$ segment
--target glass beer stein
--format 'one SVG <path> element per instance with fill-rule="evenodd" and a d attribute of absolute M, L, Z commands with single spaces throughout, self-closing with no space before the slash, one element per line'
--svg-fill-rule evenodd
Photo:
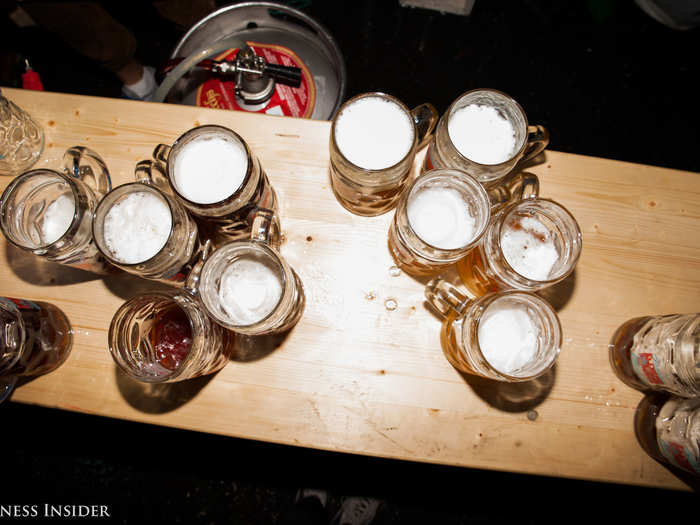
<path fill-rule="evenodd" d="M 0 204 L 0 226 L 7 239 L 18 247 L 54 262 L 98 273 L 107 273 L 113 269 L 102 256 L 93 241 L 92 230 L 92 219 L 99 199 L 111 189 L 111 180 L 105 162 L 94 152 L 85 147 L 75 146 L 64 152 L 62 171 L 50 169 L 37 169 L 25 172 L 14 179 L 3 193 Z"/>
<path fill-rule="evenodd" d="M 441 334 L 441 341 L 444 354 L 453 367 L 462 372 L 505 382 L 518 382 L 531 380 L 543 374 L 552 367 L 560 352 L 562 336 L 560 323 L 557 314 L 545 300 L 531 293 L 519 291 L 509 291 L 489 294 L 474 300 L 469 299 L 452 285 L 443 280 L 433 279 L 426 287 L 425 296 L 428 301 L 444 318 Z"/>
<path fill-rule="evenodd" d="M 421 174 L 409 186 L 400 199 L 389 231 L 388 242 L 390 251 L 398 266 L 408 273 L 415 275 L 427 275 L 438 271 L 458 261 L 477 245 L 485 231 L 491 217 L 492 210 L 497 209 L 511 199 L 535 198 L 539 191 L 539 183 L 535 174 L 521 173 L 511 178 L 508 185 L 503 185 L 487 192 L 479 182 L 465 172 L 457 169 L 436 169 Z"/>
<path fill-rule="evenodd" d="M 628 385 L 641 391 L 664 391 L 682 397 L 700 397 L 700 313 L 637 317 L 627 321 L 615 331 L 609 347 L 610 364 L 619 378 Z"/>
<path fill-rule="evenodd" d="M 173 194 L 191 213 L 229 239 L 247 238 L 251 230 L 254 211 L 259 208 L 278 210 L 277 199 L 258 158 L 254 156 L 246 142 L 235 132 L 223 126 L 206 125 L 191 129 L 179 137 L 171 146 L 160 144 L 154 149 L 153 156 L 165 175 Z"/>
<path fill-rule="evenodd" d="M 447 167 L 460 168 L 476 178 L 480 182 L 488 187 L 499 184 L 506 175 L 513 170 L 519 161 L 531 159 L 543 151 L 549 143 L 549 132 L 542 126 L 529 125 L 524 111 L 516 101 L 504 93 L 490 89 L 477 89 L 465 93 L 455 100 L 440 119 L 424 160 L 424 170 Z"/>
<path fill-rule="evenodd" d="M 183 285 L 201 247 L 196 223 L 183 207 L 175 198 L 156 187 L 151 170 L 153 166 L 150 160 L 136 164 L 136 182 L 122 185 L 109 192 L 100 202 L 96 209 L 93 225 L 94 238 L 99 250 L 110 263 L 128 272 L 147 279 L 155 280 L 178 286 Z"/>
<path fill-rule="evenodd" d="M 270 248 L 270 232 L 274 222 L 274 214 L 268 210 L 260 210 L 256 213 L 250 240 L 232 241 L 219 247 L 206 259 L 199 277 L 199 294 L 207 311 L 219 324 L 236 332 L 248 335 L 259 335 L 288 330 L 296 324 L 303 313 L 305 301 L 302 283 L 297 274 L 274 248 Z"/>
<path fill-rule="evenodd" d="M 137 296 L 124 303 L 116 312 L 109 327 L 109 350 L 119 369 L 134 380 L 151 383 L 161 383 L 179 381 L 213 373 L 224 367 L 229 360 L 235 335 L 214 322 L 205 312 L 199 299 L 188 289 L 173 291 L 154 292 Z"/>
<path fill-rule="evenodd" d="M 331 123 L 329 173 L 333 190 L 340 204 L 355 215 L 374 216 L 387 212 L 394 207 L 409 177 L 416 151 L 425 145 L 430 138 L 438 118 L 437 110 L 430 104 L 423 104 L 410 111 L 400 100 L 389 95 L 375 92 L 358 95 L 346 102 L 339 110 Z"/>
<path fill-rule="evenodd" d="M 32 117 L 19 107 L 4 97 L 0 90 L 0 175 L 16 175 L 30 168 L 39 158 L 44 148 L 44 133 L 42 127 L 36 123 Z"/>
<path fill-rule="evenodd" d="M 575 219 L 565 208 L 553 201 L 540 198 L 533 198 L 507 205 L 494 216 L 478 246 L 457 263 L 457 269 L 464 284 L 473 295 L 478 296 L 491 292 L 511 289 L 534 291 L 548 287 L 566 278 L 574 269 L 581 253 L 582 239 L 579 227 Z"/>
<path fill-rule="evenodd" d="M 72 328 L 65 314 L 57 307 L 50 303 L 5 297 L 0 297 L 0 371 L 0 404 L 11 392 L 19 376 L 29 377 L 41 375 L 55 370 L 68 358 L 72 345 Z"/>

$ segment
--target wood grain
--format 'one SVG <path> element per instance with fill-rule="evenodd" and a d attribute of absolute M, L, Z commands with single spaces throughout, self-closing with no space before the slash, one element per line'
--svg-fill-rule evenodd
<path fill-rule="evenodd" d="M 92 147 L 106 159 L 116 185 L 132 180 L 135 162 L 148 157 L 156 143 L 169 143 L 193 125 L 215 123 L 230 127 L 242 135 L 258 155 L 282 202 L 281 219 L 286 240 L 281 250 L 303 280 L 308 305 L 301 322 L 276 349 L 272 340 L 239 340 L 235 360 L 213 377 L 165 386 L 140 385 L 118 374 L 107 349 L 106 329 L 115 310 L 127 298 L 153 285 L 125 274 L 105 279 L 42 261 L 0 241 L 0 294 L 49 301 L 63 308 L 75 328 L 75 343 L 68 361 L 56 371 L 19 387 L 13 395 L 14 401 L 257 440 L 417 461 L 680 489 L 687 486 L 646 455 L 638 445 L 632 429 L 633 413 L 642 395 L 617 380 L 608 363 L 607 344 L 615 328 L 631 316 L 700 311 L 700 176 L 692 173 L 553 152 L 531 170 L 540 176 L 543 195 L 559 201 L 577 217 L 585 239 L 582 257 L 574 275 L 546 294 L 558 309 L 564 331 L 564 347 L 555 371 L 536 382 L 523 385 L 494 384 L 459 375 L 444 359 L 439 344 L 439 321 L 424 305 L 422 283 L 406 275 L 392 276 L 386 237 L 392 212 L 376 218 L 357 217 L 344 210 L 333 197 L 327 175 L 329 123 L 188 107 L 5 89 L 6 96 L 31 113 L 45 127 L 47 148 L 38 165 L 53 166 L 66 148 L 78 144 Z M 384 304 L 393 298 L 399 306 L 391 312 Z M 1 177 L 0 188 L 6 187 L 9 177 Z"/>

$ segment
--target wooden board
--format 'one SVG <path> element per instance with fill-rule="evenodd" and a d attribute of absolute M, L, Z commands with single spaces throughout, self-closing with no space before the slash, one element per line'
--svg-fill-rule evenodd
<path fill-rule="evenodd" d="M 480 381 L 458 374 L 443 357 L 439 341 L 440 322 L 424 304 L 422 283 L 404 274 L 394 276 L 385 238 L 393 212 L 377 218 L 354 217 L 337 203 L 329 187 L 327 170 L 329 123 L 178 106 L 5 89 L 6 96 L 30 112 L 46 130 L 46 150 L 38 166 L 54 166 L 67 147 L 79 144 L 98 150 L 110 168 L 115 185 L 132 180 L 135 162 L 148 157 L 156 143 L 169 143 L 190 127 L 208 123 L 224 124 L 241 134 L 259 157 L 280 198 L 282 225 L 286 240 L 281 250 L 303 280 L 307 303 L 302 321 L 280 346 L 272 350 L 259 341 L 237 350 L 236 359 L 213 377 L 171 385 L 146 386 L 119 375 L 108 352 L 106 330 L 114 312 L 125 299 L 153 285 L 125 274 L 105 279 L 42 261 L 0 241 L 0 294 L 53 302 L 66 312 L 75 329 L 75 344 L 68 361 L 58 370 L 19 387 L 13 395 L 14 401 L 206 432 L 314 448 L 444 464 L 671 488 L 687 487 L 643 452 L 633 434 L 632 419 L 641 394 L 620 383 L 609 366 L 607 346 L 614 329 L 628 318 L 646 314 L 700 311 L 700 178 L 699 174 L 547 151 L 545 162 L 530 169 L 541 177 L 542 195 L 560 201 L 578 218 L 583 234 L 583 253 L 574 275 L 547 294 L 558 309 L 564 332 L 564 347 L 554 372 L 535 384 L 511 385 Z M 0 177 L 0 189 L 8 185 L 9 177 Z M 387 309 L 387 300 L 395 300 L 396 309 Z"/>

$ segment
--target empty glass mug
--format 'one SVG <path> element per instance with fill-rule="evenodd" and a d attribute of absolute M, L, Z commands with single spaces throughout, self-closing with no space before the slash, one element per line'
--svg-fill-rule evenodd
<path fill-rule="evenodd" d="M 430 138 L 438 119 L 437 110 L 430 104 L 423 104 L 410 111 L 399 99 L 383 93 L 374 92 L 359 95 L 349 100 L 341 107 L 331 123 L 329 172 L 332 188 L 338 200 L 347 210 L 358 215 L 373 216 L 387 212 L 394 207 L 409 177 L 417 149 L 424 146 Z"/>
<path fill-rule="evenodd" d="M 211 227 L 218 233 L 230 238 L 247 238 L 251 229 L 254 211 L 259 208 L 278 210 L 277 198 L 258 158 L 254 156 L 246 142 L 235 132 L 225 127 L 216 125 L 206 125 L 191 129 L 183 134 L 170 146 L 161 144 L 156 147 L 152 155 L 167 178 L 167 182 L 176 198 L 195 216 Z"/>
<path fill-rule="evenodd" d="M 494 215 L 479 244 L 457 263 L 457 269 L 464 284 L 473 295 L 478 296 L 491 292 L 511 289 L 534 291 L 548 287 L 562 280 L 572 273 L 578 261 L 582 246 L 582 238 L 580 228 L 574 217 L 561 205 L 551 200 L 539 198 L 533 198 L 509 204 Z"/>
<path fill-rule="evenodd" d="M 26 377 L 44 374 L 55 370 L 68 358 L 72 345 L 72 328 L 65 314 L 57 307 L 50 303 L 5 297 L 0 297 L 0 371 L 0 385 L 5 385 L 5 389 L 0 386 L 0 402 L 11 390 L 17 377 L 22 376 Z"/>
<path fill-rule="evenodd" d="M 213 321 L 206 313 L 199 299 L 188 289 L 173 291 L 154 292 L 137 296 L 124 303 L 116 312 L 109 327 L 109 350 L 119 369 L 134 380 L 151 383 L 161 383 L 179 381 L 213 373 L 223 368 L 230 359 L 235 335 Z"/>
<path fill-rule="evenodd" d="M 491 89 L 478 89 L 464 93 L 454 101 L 440 120 L 425 157 L 424 170 L 447 167 L 460 168 L 476 178 L 480 182 L 488 187 L 499 184 L 506 175 L 513 170 L 519 161 L 531 159 L 543 151 L 549 143 L 549 133 L 545 127 L 537 125 L 529 125 L 525 113 L 519 104 L 507 94 Z"/>
<path fill-rule="evenodd" d="M 0 90 L 0 175 L 16 175 L 30 168 L 39 158 L 44 148 L 44 135 L 42 127 L 36 123 L 32 117 L 19 107 L 4 97 Z"/>
<path fill-rule="evenodd" d="M 113 269 L 102 256 L 93 241 L 92 230 L 92 220 L 99 199 L 111 189 L 111 180 L 105 163 L 96 153 L 85 147 L 75 146 L 64 152 L 62 171 L 41 168 L 25 172 L 14 179 L 4 191 L 0 204 L 0 226 L 7 239 L 16 246 L 54 262 L 99 273 L 107 273 Z"/>
<path fill-rule="evenodd" d="M 274 222 L 274 216 L 270 210 L 257 210 L 250 239 L 232 241 L 217 248 L 205 261 L 199 279 L 199 294 L 208 313 L 220 324 L 236 332 L 248 335 L 258 335 L 284 331 L 293 327 L 298 321 L 303 313 L 305 301 L 303 286 L 297 274 L 277 251 L 270 246 L 270 232 Z"/>
<path fill-rule="evenodd" d="M 510 291 L 494 293 L 472 300 L 444 280 L 434 279 L 426 286 L 425 297 L 444 319 L 441 332 L 441 345 L 447 359 L 458 371 L 504 382 L 518 382 L 531 380 L 543 374 L 553 366 L 560 352 L 562 337 L 561 327 L 557 314 L 548 302 L 535 294 L 519 291 Z"/>
<path fill-rule="evenodd" d="M 535 198 L 539 191 L 539 183 L 535 174 L 521 173 L 511 178 L 508 185 L 503 185 L 488 191 L 475 179 L 462 170 L 450 168 L 431 170 L 420 175 L 411 183 L 400 199 L 389 232 L 388 241 L 389 249 L 398 266 L 408 273 L 415 275 L 427 275 L 438 271 L 458 261 L 477 245 L 486 229 L 493 211 L 513 199 Z"/>
<path fill-rule="evenodd" d="M 201 247 L 197 224 L 180 203 L 175 198 L 159 189 L 153 181 L 153 164 L 150 160 L 136 164 L 136 182 L 122 185 L 109 192 L 100 202 L 96 210 L 93 223 L 94 239 L 100 251 L 110 263 L 132 274 L 178 286 L 182 286 L 191 270 Z"/>

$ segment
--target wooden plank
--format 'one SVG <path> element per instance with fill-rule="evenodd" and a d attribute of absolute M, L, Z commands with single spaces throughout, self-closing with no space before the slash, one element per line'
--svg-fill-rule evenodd
<path fill-rule="evenodd" d="M 423 283 L 404 274 L 393 276 L 385 237 L 393 213 L 375 218 L 354 217 L 337 203 L 329 187 L 327 170 L 329 123 L 178 106 L 6 89 L 5 95 L 30 112 L 45 127 L 47 148 L 38 166 L 53 166 L 66 148 L 80 143 L 98 151 L 110 167 L 115 185 L 131 181 L 135 162 L 148 157 L 156 143 L 169 143 L 192 126 L 209 123 L 225 125 L 241 134 L 259 156 L 282 202 L 283 252 L 304 282 L 307 304 L 302 321 L 277 349 L 265 348 L 262 341 L 240 341 L 236 359 L 213 377 L 166 386 L 141 385 L 118 374 L 107 350 L 106 330 L 113 313 L 125 299 L 154 285 L 126 274 L 105 279 L 41 261 L 0 241 L 0 294 L 51 301 L 65 310 L 75 329 L 75 344 L 68 361 L 58 370 L 21 386 L 14 394 L 15 401 L 156 424 L 286 444 L 435 463 L 671 488 L 687 487 L 643 452 L 633 434 L 632 418 L 641 394 L 621 384 L 610 369 L 606 347 L 614 329 L 628 318 L 644 314 L 700 311 L 700 246 L 697 221 L 700 210 L 700 176 L 692 173 L 547 151 L 545 162 L 531 169 L 541 177 L 542 195 L 562 202 L 578 219 L 584 236 L 584 252 L 573 276 L 545 294 L 557 306 L 564 330 L 564 348 L 554 372 L 535 384 L 509 385 L 484 382 L 460 375 L 444 360 L 439 343 L 439 320 L 424 306 Z M 399 305 L 392 311 L 384 304 L 391 298 Z M 538 413 L 534 421 L 527 417 L 529 409 Z M 0 189 L 10 181 L 3 176 Z"/>

